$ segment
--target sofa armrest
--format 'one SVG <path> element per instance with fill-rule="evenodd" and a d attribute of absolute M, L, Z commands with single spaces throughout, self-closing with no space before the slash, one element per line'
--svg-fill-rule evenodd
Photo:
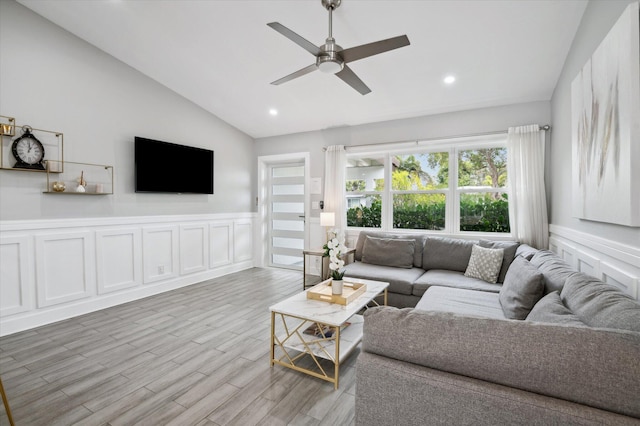
<path fill-rule="evenodd" d="M 640 418 L 640 362 L 640 333 L 615 330 L 589 328 L 464 316 L 451 313 L 381 307 L 368 310 L 365 314 L 363 342 L 363 351 L 435 369 L 558 398 Z"/>

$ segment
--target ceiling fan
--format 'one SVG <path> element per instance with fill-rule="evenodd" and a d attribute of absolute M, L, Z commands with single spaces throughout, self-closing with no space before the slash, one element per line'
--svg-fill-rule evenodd
<path fill-rule="evenodd" d="M 267 25 L 303 48 L 316 57 L 316 62 L 293 73 L 271 83 L 275 85 L 279 85 L 317 70 L 327 73 L 334 74 L 360 93 L 364 95 L 372 91 L 366 85 L 352 70 L 347 64 L 354 61 L 406 46 L 410 44 L 408 37 L 404 35 L 346 49 L 336 44 L 335 40 L 332 36 L 332 12 L 340 6 L 342 0 L 321 0 L 322 5 L 329 11 L 329 34 L 324 44 L 318 47 L 281 24 L 277 22 L 268 23 Z"/>

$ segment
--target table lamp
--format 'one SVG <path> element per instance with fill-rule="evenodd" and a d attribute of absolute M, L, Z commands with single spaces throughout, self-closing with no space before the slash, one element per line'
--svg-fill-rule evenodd
<path fill-rule="evenodd" d="M 324 227 L 327 235 L 327 242 L 329 239 L 329 232 L 328 228 L 335 226 L 335 213 L 333 212 L 321 212 L 320 215 L 320 225 Z"/>

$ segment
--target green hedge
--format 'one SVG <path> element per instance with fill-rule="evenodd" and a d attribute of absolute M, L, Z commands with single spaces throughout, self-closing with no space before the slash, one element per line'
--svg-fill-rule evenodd
<path fill-rule="evenodd" d="M 507 195 L 503 194 L 498 200 L 484 194 L 480 195 L 468 194 L 461 199 L 461 231 L 496 232 L 506 233 L 510 232 Z M 394 206 L 393 229 L 409 229 L 444 230 L 446 205 L 443 201 L 426 204 L 419 204 L 411 207 L 403 206 Z M 347 222 L 348 226 L 356 227 L 381 228 L 381 204 L 380 200 L 375 200 L 370 207 L 355 207 L 347 210 Z"/>

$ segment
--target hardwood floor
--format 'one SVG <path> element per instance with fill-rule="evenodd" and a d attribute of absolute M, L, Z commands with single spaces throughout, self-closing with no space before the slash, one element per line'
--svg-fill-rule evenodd
<path fill-rule="evenodd" d="M 355 368 L 356 350 L 340 368 L 340 390 L 334 391 L 333 384 L 279 366 L 269 367 L 269 306 L 301 290 L 302 274 L 294 271 L 254 268 L 162 294 L 31 330 L 0 338 L 0 372 L 16 425 L 231 425 L 349 425 L 354 423 Z M 6 414 L 1 406 L 0 425 L 8 425 Z"/>

